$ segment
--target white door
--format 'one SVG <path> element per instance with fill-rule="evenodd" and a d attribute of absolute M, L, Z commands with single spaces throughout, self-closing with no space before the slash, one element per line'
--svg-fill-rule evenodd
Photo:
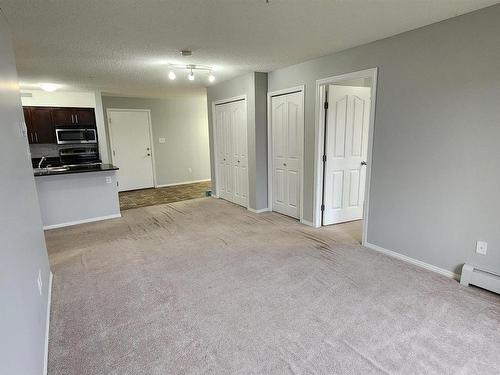
<path fill-rule="evenodd" d="M 152 157 L 152 151 L 150 133 L 150 120 L 148 111 L 108 110 L 108 120 L 113 163 L 119 168 L 117 175 L 119 186 L 119 190 L 123 191 L 154 187 L 154 179 Z"/>
<path fill-rule="evenodd" d="M 330 85 L 328 89 L 328 102 L 325 151 L 326 157 L 324 184 L 324 201 L 323 224 L 327 225 L 349 221 L 362 219 L 365 193 L 366 169 L 370 107 L 370 87 L 357 87 Z"/>
<path fill-rule="evenodd" d="M 291 94 L 277 96 L 271 97 L 271 123 L 272 145 L 272 210 L 296 218 L 300 218 L 300 206 L 301 202 L 300 191 L 301 177 L 304 122 L 303 105 L 303 94 L 300 92 Z"/>
<path fill-rule="evenodd" d="M 224 104 L 216 105 L 215 110 L 215 118 L 217 161 L 217 177 L 218 193 L 221 198 L 225 199 L 237 204 L 247 207 L 248 203 L 248 165 L 247 142 L 247 125 L 246 102 L 245 100 L 238 101 Z"/>

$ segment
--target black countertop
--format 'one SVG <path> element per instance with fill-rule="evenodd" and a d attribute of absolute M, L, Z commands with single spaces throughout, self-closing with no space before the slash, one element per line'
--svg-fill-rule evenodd
<path fill-rule="evenodd" d="M 89 165 L 87 166 L 83 165 L 67 167 L 69 168 L 66 170 L 53 170 L 42 168 L 43 169 L 34 168 L 34 177 L 42 176 L 46 176 L 59 175 L 80 173 L 97 172 L 102 172 L 118 170 L 119 168 L 111 164 L 101 164 L 99 165 Z"/>

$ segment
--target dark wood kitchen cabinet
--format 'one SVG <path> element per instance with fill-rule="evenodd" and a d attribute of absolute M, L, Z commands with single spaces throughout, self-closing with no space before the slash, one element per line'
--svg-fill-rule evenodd
<path fill-rule="evenodd" d="M 51 108 L 43 107 L 23 107 L 23 111 L 25 119 L 28 140 L 30 144 L 43 143 L 56 143 L 55 126 L 52 119 Z"/>
<path fill-rule="evenodd" d="M 95 126 L 95 114 L 93 108 L 53 108 L 53 119 L 56 126 Z"/>
<path fill-rule="evenodd" d="M 57 143 L 55 129 L 58 126 L 70 126 L 96 128 L 95 112 L 93 108 L 47 107 L 23 107 L 24 116 L 27 129 L 27 136 L 30 144 L 45 143 Z"/>

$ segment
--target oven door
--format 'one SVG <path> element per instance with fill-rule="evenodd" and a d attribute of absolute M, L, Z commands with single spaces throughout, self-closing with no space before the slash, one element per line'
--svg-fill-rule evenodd
<path fill-rule="evenodd" d="M 69 128 L 57 128 L 56 131 L 57 144 L 82 144 L 97 143 L 96 129 Z"/>

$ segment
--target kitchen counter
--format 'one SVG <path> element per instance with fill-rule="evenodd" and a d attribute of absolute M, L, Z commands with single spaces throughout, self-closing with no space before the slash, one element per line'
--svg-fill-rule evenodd
<path fill-rule="evenodd" d="M 44 229 L 49 229 L 84 223 L 121 217 L 120 212 L 117 177 L 117 167 L 109 164 L 103 164 L 84 167 L 80 166 L 61 171 L 53 170 L 39 174 L 35 173 L 35 181 Z"/>
<path fill-rule="evenodd" d="M 42 168 L 34 168 L 34 177 L 44 176 L 48 176 L 70 174 L 82 173 L 95 172 L 104 172 L 115 171 L 119 169 L 119 168 L 111 164 L 102 164 L 98 165 L 82 165 L 67 167 L 57 167 L 52 169 Z"/>

